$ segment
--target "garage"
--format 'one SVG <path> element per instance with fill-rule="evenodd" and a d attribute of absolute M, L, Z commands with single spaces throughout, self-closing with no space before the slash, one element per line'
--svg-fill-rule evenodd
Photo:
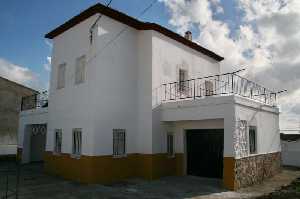
<path fill-rule="evenodd" d="M 186 130 L 186 141 L 187 163 L 187 174 L 190 175 L 205 177 L 212 178 L 223 178 L 223 162 L 224 140 L 224 129 L 194 129 L 192 130 Z"/>

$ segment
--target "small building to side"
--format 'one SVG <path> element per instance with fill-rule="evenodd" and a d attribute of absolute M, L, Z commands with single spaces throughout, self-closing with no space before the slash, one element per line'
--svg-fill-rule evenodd
<path fill-rule="evenodd" d="M 281 130 L 281 135 L 282 155 L 282 164 L 286 166 L 292 166 L 299 167 L 300 169 L 300 129 L 289 129 L 285 130 Z"/>
<path fill-rule="evenodd" d="M 17 140 L 18 142 L 17 136 L 19 120 L 19 113 L 21 110 L 21 103 L 22 97 L 29 96 L 36 94 L 38 91 L 32 89 L 12 81 L 2 77 L 0 77 L 0 156 L 7 156 L 16 155 L 17 149 Z"/>

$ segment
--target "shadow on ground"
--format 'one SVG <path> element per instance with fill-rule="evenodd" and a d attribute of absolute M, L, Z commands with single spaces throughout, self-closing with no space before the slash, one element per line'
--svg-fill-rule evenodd
<path fill-rule="evenodd" d="M 294 191 L 300 182 L 294 180 L 300 177 L 300 170 L 285 169 L 281 173 L 272 178 L 267 180 L 261 184 L 245 188 L 235 192 L 228 191 L 222 188 L 222 181 L 214 179 L 202 178 L 190 176 L 178 177 L 166 177 L 153 181 L 147 181 L 140 179 L 132 179 L 120 182 L 107 186 L 97 184 L 89 185 L 68 181 L 58 177 L 47 175 L 43 173 L 43 163 L 22 165 L 19 186 L 19 199 L 26 199 L 32 198 L 53 199 L 126 199 L 185 199 L 239 199 L 243 198 L 248 199 L 252 198 L 265 199 L 277 199 L 300 198 L 299 195 L 285 195 L 289 192 L 297 193 Z M 0 162 L 0 198 L 6 195 L 6 187 L 9 188 L 7 193 L 11 198 L 15 198 L 16 184 L 16 166 L 14 163 Z M 284 186 L 280 191 L 275 191 Z M 8 178 L 8 186 L 5 185 Z M 276 194 L 281 196 L 276 198 Z"/>
<path fill-rule="evenodd" d="M 150 199 L 176 199 L 191 198 L 203 195 L 218 193 L 224 191 L 221 180 L 195 177 L 191 176 L 179 177 L 166 177 L 153 181 L 147 181 L 140 179 L 132 179 L 120 182 L 107 186 L 97 184 L 89 185 L 64 180 L 58 177 L 47 175 L 43 173 L 43 165 L 34 163 L 35 164 L 22 165 L 19 186 L 19 199 L 36 198 L 48 198 L 55 199 L 61 198 L 84 199 L 91 198 L 124 199 L 128 198 L 133 199 L 141 199 L 145 198 Z M 3 196 L 6 194 L 6 178 L 3 171 L 11 170 L 8 174 L 8 182 L 9 192 L 8 194 L 14 197 L 14 192 L 16 188 L 16 174 L 13 172 L 16 168 L 15 164 L 2 162 L 0 166 L 1 177 L 0 178 L 0 195 Z"/>

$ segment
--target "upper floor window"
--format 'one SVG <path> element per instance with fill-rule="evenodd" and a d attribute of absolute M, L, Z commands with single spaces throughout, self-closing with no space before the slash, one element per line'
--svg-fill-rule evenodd
<path fill-rule="evenodd" d="M 79 84 L 84 82 L 85 81 L 86 65 L 86 56 L 84 55 L 76 59 L 75 74 L 75 84 Z"/>
<path fill-rule="evenodd" d="M 124 156 L 126 153 L 126 136 L 125 129 L 113 129 L 113 155 L 116 156 Z"/>
<path fill-rule="evenodd" d="M 206 96 L 210 96 L 214 95 L 214 85 L 213 81 L 209 80 L 205 80 L 205 94 Z"/>
<path fill-rule="evenodd" d="M 187 77 L 187 70 L 181 69 L 179 69 L 179 91 L 185 91 L 187 86 L 187 81 L 186 83 Z"/>
<path fill-rule="evenodd" d="M 65 79 L 66 67 L 66 63 L 62 63 L 64 64 L 60 64 L 58 67 L 57 80 L 57 89 L 60 89 L 65 87 Z"/>
<path fill-rule="evenodd" d="M 249 148 L 250 154 L 254 154 L 257 153 L 257 130 L 255 126 L 250 126 L 249 129 Z"/>
<path fill-rule="evenodd" d="M 72 139 L 73 137 L 72 150 L 72 154 L 76 156 L 80 156 L 81 155 L 82 139 L 82 129 L 76 128 L 77 129 L 73 129 L 73 134 Z"/>
<path fill-rule="evenodd" d="M 54 152 L 57 153 L 61 153 L 62 143 L 62 129 L 56 129 L 55 132 L 55 143 Z"/>

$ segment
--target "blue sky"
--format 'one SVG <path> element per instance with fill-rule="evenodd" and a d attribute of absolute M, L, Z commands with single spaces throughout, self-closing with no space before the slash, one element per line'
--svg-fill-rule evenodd
<path fill-rule="evenodd" d="M 99 1 L 95 0 L 53 0 L 49 1 L 33 0 L 28 1 L 12 0 L 0 2 L 0 25 L 1 29 L 0 34 L 0 42 L 1 46 L 0 51 L 0 58 L 4 59 L 14 64 L 27 67 L 40 76 L 39 79 L 46 84 L 49 73 L 43 67 L 46 61 L 46 57 L 51 55 L 51 50 L 50 46 L 46 44 L 44 35 L 51 30 L 95 3 L 99 2 L 105 3 L 107 2 L 104 0 Z M 131 0 L 127 1 L 121 0 L 113 0 L 111 7 L 115 8 L 132 16 L 137 16 L 142 9 L 152 1 L 146 0 Z M 158 3 L 142 17 L 143 20 L 154 21 L 167 26 L 167 15 L 163 5 Z"/>
<path fill-rule="evenodd" d="M 0 42 L 1 46 L 0 51 L 0 58 L 4 59 L 9 62 L 17 65 L 29 68 L 34 73 L 38 75 L 39 83 L 41 83 L 40 87 L 46 87 L 48 81 L 49 71 L 46 71 L 43 66 L 47 61 L 47 56 L 51 56 L 51 47 L 46 42 L 44 35 L 51 30 L 82 11 L 98 2 L 105 4 L 109 1 L 107 0 L 53 0 L 49 1 L 33 0 L 27 1 L 12 0 L 8 1 L 1 1 L 0 6 L 0 25 L 1 29 L 0 34 Z M 132 16 L 138 16 L 141 11 L 153 1 L 151 0 L 113 0 L 111 6 L 113 8 Z M 169 12 L 162 2 L 157 2 L 140 20 L 155 22 L 174 30 L 177 30 L 168 23 L 169 17 Z M 221 17 L 225 20 L 235 20 L 233 1 L 227 1 L 224 5 L 224 9 L 229 10 L 228 14 Z M 195 35 L 200 31 L 196 28 L 191 28 Z M 237 23 L 231 22 L 231 28 L 234 28 Z"/>

